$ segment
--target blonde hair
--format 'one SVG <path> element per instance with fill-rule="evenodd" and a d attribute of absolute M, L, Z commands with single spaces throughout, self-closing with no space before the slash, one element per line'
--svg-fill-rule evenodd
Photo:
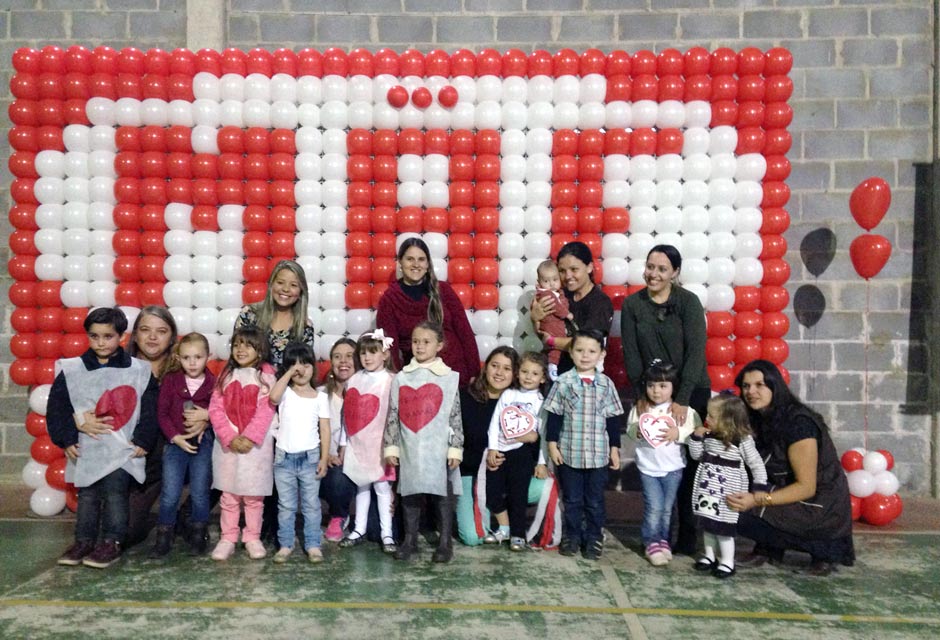
<path fill-rule="evenodd" d="M 707 424 L 708 428 L 712 436 L 722 441 L 727 449 L 733 444 L 737 444 L 746 437 L 753 434 L 749 422 L 747 407 L 742 399 L 732 393 L 722 393 L 711 398 L 707 405 L 709 409 L 714 409 L 718 416 L 717 424 Z"/>
<path fill-rule="evenodd" d="M 298 300 L 291 307 L 292 320 L 289 335 L 289 341 L 296 342 L 303 341 L 304 332 L 307 325 L 307 314 L 309 298 L 308 285 L 304 270 L 298 263 L 292 260 L 281 260 L 275 265 L 267 284 L 267 290 L 264 300 L 252 306 L 256 316 L 256 324 L 266 331 L 270 330 L 275 314 L 275 304 L 273 298 L 273 284 L 281 271 L 286 270 L 294 274 L 299 281 L 301 292 Z"/>
<path fill-rule="evenodd" d="M 179 359 L 181 346 L 191 344 L 200 344 L 205 350 L 207 357 L 210 353 L 210 348 L 208 340 L 203 334 L 196 332 L 192 332 L 185 335 L 173 346 L 170 358 L 170 362 L 164 371 L 164 375 L 181 370 L 182 366 Z"/>

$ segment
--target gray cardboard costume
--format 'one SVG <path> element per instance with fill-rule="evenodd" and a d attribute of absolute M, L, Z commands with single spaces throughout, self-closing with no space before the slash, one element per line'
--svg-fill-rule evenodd
<path fill-rule="evenodd" d="M 87 411 L 112 417 L 114 430 L 96 438 L 80 432 L 78 443 L 80 454 L 77 460 L 68 460 L 64 478 L 78 487 L 87 487 L 116 470 L 122 468 L 139 483 L 145 480 L 145 457 L 133 457 L 136 447 L 131 440 L 140 417 L 141 399 L 150 381 L 152 373 L 149 364 L 132 358 L 130 368 L 103 367 L 88 371 L 80 357 L 57 360 L 56 375 L 63 373 L 70 399 L 76 416 L 81 416 Z"/>

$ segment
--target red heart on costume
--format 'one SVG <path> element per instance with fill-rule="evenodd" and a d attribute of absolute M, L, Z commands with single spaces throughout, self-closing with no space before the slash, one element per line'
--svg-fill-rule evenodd
<path fill-rule="evenodd" d="M 231 382 L 226 388 L 223 394 L 225 412 L 228 418 L 237 428 L 239 433 L 243 432 L 253 417 L 256 410 L 259 391 L 258 385 L 254 384 L 245 387 L 237 380 Z"/>
<path fill-rule="evenodd" d="M 639 429 L 640 433 L 649 444 L 655 448 L 670 443 L 665 438 L 662 432 L 669 428 L 677 426 L 675 420 L 669 415 L 656 416 L 650 413 L 645 413 L 640 416 L 639 425 Z"/>
<path fill-rule="evenodd" d="M 443 398 L 443 391 L 439 386 L 429 383 L 418 388 L 406 387 L 400 387 L 399 394 L 399 417 L 402 423 L 412 432 L 417 433 L 429 423 L 438 413 L 441 407 Z"/>
<path fill-rule="evenodd" d="M 344 399 L 343 410 L 347 435 L 351 437 L 360 431 L 372 421 L 378 413 L 380 401 L 375 394 L 362 394 L 354 388 L 347 391 Z"/>
<path fill-rule="evenodd" d="M 103 392 L 95 408 L 95 415 L 100 418 L 107 417 L 112 417 L 111 427 L 116 431 L 122 428 L 131 418 L 137 406 L 137 394 L 134 388 L 128 385 L 123 385 Z"/>

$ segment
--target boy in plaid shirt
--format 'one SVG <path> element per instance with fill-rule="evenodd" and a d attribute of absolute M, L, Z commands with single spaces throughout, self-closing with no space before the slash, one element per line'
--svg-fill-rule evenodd
<path fill-rule="evenodd" d="M 578 330 L 574 334 L 570 348 L 574 368 L 560 375 L 544 401 L 543 408 L 547 413 L 546 433 L 549 455 L 554 464 L 561 487 L 564 506 L 564 533 L 560 548 L 561 555 L 572 556 L 581 548 L 583 558 L 595 560 L 600 558 L 603 547 L 602 529 L 605 521 L 604 491 L 607 479 L 607 468 L 620 470 L 620 428 L 624 411 L 613 382 L 605 375 L 596 371 L 597 364 L 605 357 L 604 334 L 595 330 Z"/>

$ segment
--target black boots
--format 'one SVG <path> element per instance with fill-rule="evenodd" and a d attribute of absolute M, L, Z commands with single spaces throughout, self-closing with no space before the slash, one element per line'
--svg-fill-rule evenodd
<path fill-rule="evenodd" d="M 207 523 L 192 523 L 190 527 L 189 540 L 190 551 L 193 556 L 201 556 L 206 553 L 208 544 L 208 538 Z"/>
<path fill-rule="evenodd" d="M 417 552 L 417 540 L 419 524 L 421 512 L 421 500 L 422 496 L 418 495 L 402 497 L 402 508 L 404 519 L 404 536 L 402 541 L 394 555 L 397 560 L 407 561 L 411 559 L 413 554 Z"/>
<path fill-rule="evenodd" d="M 450 561 L 453 556 L 453 523 L 454 517 L 453 496 L 435 496 L 435 501 L 437 509 L 438 520 L 440 524 L 440 538 L 437 549 L 432 556 L 432 561 L 438 563 L 445 563 Z"/>
<path fill-rule="evenodd" d="M 168 555 L 171 550 L 174 532 L 174 525 L 159 525 L 156 529 L 154 545 L 149 554 L 149 559 L 161 559 Z"/>

